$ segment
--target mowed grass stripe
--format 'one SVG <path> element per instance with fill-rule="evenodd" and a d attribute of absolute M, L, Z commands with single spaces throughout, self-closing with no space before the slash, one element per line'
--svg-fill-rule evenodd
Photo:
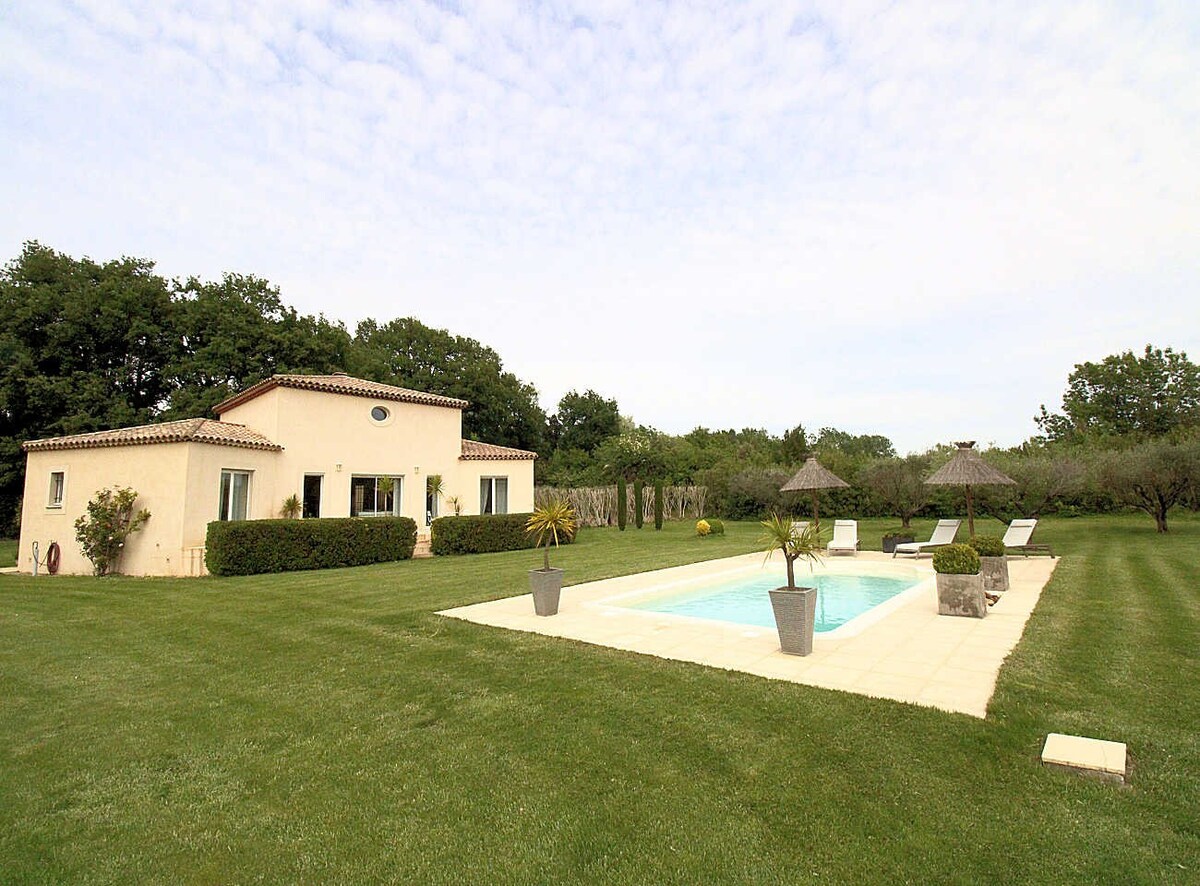
<path fill-rule="evenodd" d="M 1177 636 L 1159 644 L 1164 625 L 1192 605 L 1175 580 L 1195 559 L 1200 522 L 1183 518 L 1166 556 L 1138 519 L 1046 521 L 1038 530 L 1067 555 L 1002 677 L 988 721 L 570 642 L 444 620 L 434 610 L 523 591 L 534 552 L 413 562 L 331 572 L 195 582 L 0 580 L 0 681 L 19 690 L 20 703 L 0 706 L 0 866 L 12 882 L 246 882 L 334 881 L 660 883 L 731 882 L 1171 882 L 1198 868 L 1200 843 L 1188 814 L 1195 792 L 1195 739 L 1169 721 L 1161 698 L 1191 692 Z M 593 531 L 553 556 L 575 581 L 753 550 L 757 526 L 731 524 L 726 538 L 695 540 L 689 525 L 637 532 Z M 1041 770 L 1036 758 L 1044 733 L 1071 721 L 1124 729 L 1153 741 L 1132 790 L 1118 790 Z M 1143 609 L 1121 611 L 1119 589 L 1096 590 L 1096 559 L 1176 596 L 1147 595 Z M 867 547 L 893 521 L 860 521 Z M 1114 663 L 1124 676 L 1114 698 Z M 1127 657 L 1131 633 L 1142 647 Z"/>

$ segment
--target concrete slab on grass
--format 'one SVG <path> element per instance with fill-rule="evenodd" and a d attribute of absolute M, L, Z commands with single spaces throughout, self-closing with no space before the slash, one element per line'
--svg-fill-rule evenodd
<path fill-rule="evenodd" d="M 1054 733 L 1047 736 L 1042 753 L 1042 763 L 1047 766 L 1071 771 L 1124 785 L 1127 773 L 1127 748 L 1125 743 Z"/>

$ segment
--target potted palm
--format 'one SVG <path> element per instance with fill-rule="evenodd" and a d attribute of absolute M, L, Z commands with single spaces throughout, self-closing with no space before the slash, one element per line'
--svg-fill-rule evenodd
<path fill-rule="evenodd" d="M 544 552 L 543 568 L 529 570 L 531 593 L 534 600 L 535 613 L 539 616 L 551 616 L 557 614 L 564 571 L 560 568 L 551 568 L 549 558 L 549 550 L 551 543 L 558 546 L 560 536 L 570 539 L 576 533 L 577 523 L 574 510 L 563 499 L 553 499 L 534 509 L 526 523 L 525 531 L 535 537 L 535 546 L 542 547 Z"/>
<path fill-rule="evenodd" d="M 793 564 L 800 559 L 808 560 L 810 566 L 821 558 L 822 552 L 820 529 L 815 524 L 797 523 L 790 517 L 773 513 L 768 519 L 760 522 L 764 532 L 760 540 L 769 558 L 774 551 L 781 551 L 786 563 L 787 585 L 769 591 L 782 651 L 786 654 L 807 655 L 812 653 L 817 597 L 817 587 L 796 587 Z"/>
<path fill-rule="evenodd" d="M 935 571 L 938 596 L 938 614 L 979 618 L 985 617 L 987 613 L 980 559 L 974 548 L 966 544 L 950 544 L 937 549 L 933 555 L 933 566 Z"/>
<path fill-rule="evenodd" d="M 1009 587 L 1009 576 L 1004 542 L 1001 537 L 984 535 L 971 538 L 968 543 L 979 555 L 981 563 L 981 573 L 985 592 L 996 594 L 1006 591 Z"/>

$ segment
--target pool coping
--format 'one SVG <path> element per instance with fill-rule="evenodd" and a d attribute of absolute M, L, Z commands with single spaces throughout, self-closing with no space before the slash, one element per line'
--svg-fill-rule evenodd
<path fill-rule="evenodd" d="M 816 634 L 813 654 L 802 658 L 781 653 L 776 630 L 615 606 L 608 600 L 672 583 L 708 580 L 725 572 L 750 572 L 752 564 L 768 569 L 760 552 L 564 587 L 558 616 L 537 617 L 528 594 L 441 611 L 440 615 L 485 625 L 558 637 L 674 660 L 690 662 L 764 677 L 939 708 L 984 718 L 1002 663 L 1020 639 L 1026 623 L 1059 560 L 1047 558 L 1009 558 L 1010 588 L 984 619 L 938 616 L 936 590 L 930 560 L 895 560 L 879 552 L 861 552 L 853 557 L 829 558 L 820 568 L 835 572 L 854 566 L 889 571 L 896 566 L 917 571 L 923 578 L 916 585 L 836 630 L 867 620 L 846 635 Z"/>

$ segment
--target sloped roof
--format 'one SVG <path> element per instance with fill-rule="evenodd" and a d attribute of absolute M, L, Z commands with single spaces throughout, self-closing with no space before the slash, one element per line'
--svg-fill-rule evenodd
<path fill-rule="evenodd" d="M 243 425 L 202 418 L 194 418 L 175 421 L 29 441 L 22 444 L 25 451 L 65 450 L 185 442 L 196 442 L 261 450 L 280 451 L 283 447 Z"/>
<path fill-rule="evenodd" d="M 849 485 L 818 462 L 815 456 L 808 456 L 802 468 L 782 487 L 780 491 L 797 491 L 848 487 Z"/>
<path fill-rule="evenodd" d="M 218 415 L 278 387 L 315 391 L 383 400 L 406 402 L 450 408 L 464 409 L 470 405 L 468 401 L 408 389 L 340 374 L 325 375 L 277 374 L 244 390 L 213 407 L 213 412 Z"/>
<path fill-rule="evenodd" d="M 461 460 L 531 460 L 537 458 L 537 454 L 533 452 L 470 440 L 463 439 Z"/>
<path fill-rule="evenodd" d="M 957 442 L 958 449 L 951 459 L 926 480 L 925 484 L 938 485 L 1014 485 L 1015 481 L 985 462 L 974 448 L 974 441 Z"/>

